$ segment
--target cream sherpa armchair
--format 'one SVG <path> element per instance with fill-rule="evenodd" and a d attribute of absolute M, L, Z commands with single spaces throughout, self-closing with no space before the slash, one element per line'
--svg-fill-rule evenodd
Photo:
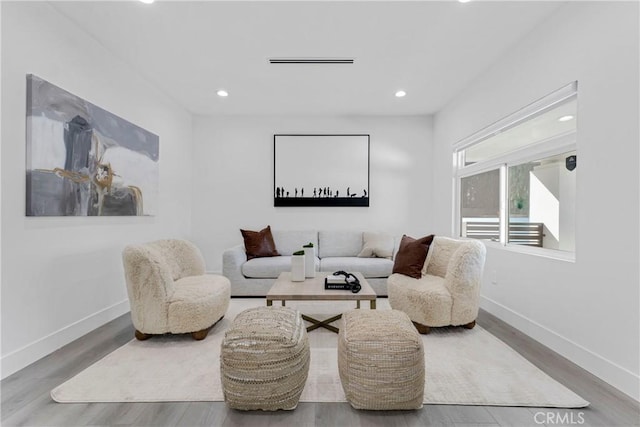
<path fill-rule="evenodd" d="M 192 243 L 182 240 L 160 240 L 150 243 L 127 246 L 123 252 L 123 261 L 133 324 L 136 330 L 135 337 L 139 340 L 145 340 L 155 334 L 174 333 L 191 333 L 194 339 L 199 340 L 204 339 L 213 325 L 225 315 L 230 301 L 230 282 L 226 277 L 215 275 L 205 275 L 205 263 L 199 250 Z"/>
<path fill-rule="evenodd" d="M 419 332 L 423 334 L 429 333 L 431 327 L 452 326 L 463 326 L 469 329 L 474 327 L 479 308 L 480 285 L 485 261 L 486 249 L 482 242 L 471 240 L 459 240 L 436 236 L 431 245 L 422 272 L 422 277 L 418 279 L 400 274 L 392 274 L 387 280 L 388 299 L 392 308 L 405 312 L 414 323 Z"/>

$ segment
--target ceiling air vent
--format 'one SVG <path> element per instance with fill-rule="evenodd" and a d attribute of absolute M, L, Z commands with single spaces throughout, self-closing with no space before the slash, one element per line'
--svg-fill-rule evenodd
<path fill-rule="evenodd" d="M 269 58 L 269 62 L 272 64 L 354 64 L 354 58 Z"/>

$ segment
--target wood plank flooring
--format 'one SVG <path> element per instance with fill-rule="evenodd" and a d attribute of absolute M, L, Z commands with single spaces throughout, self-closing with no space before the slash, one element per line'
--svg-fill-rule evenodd
<path fill-rule="evenodd" d="M 223 402 L 129 403 L 57 404 L 49 397 L 50 390 L 133 338 L 133 328 L 128 314 L 114 320 L 0 382 L 1 394 L 1 426 L 57 426 L 64 427 L 87 426 L 178 426 L 182 427 L 211 426 L 388 426 L 541 426 L 570 425 L 620 427 L 640 426 L 640 404 L 607 384 L 486 312 L 481 312 L 478 319 L 479 324 L 512 347 L 545 372 L 592 403 L 588 408 L 576 410 L 537 408 L 439 405 L 426 405 L 421 411 L 375 412 L 353 410 L 348 403 L 300 403 L 296 410 L 287 412 L 242 412 L 228 409 Z"/>

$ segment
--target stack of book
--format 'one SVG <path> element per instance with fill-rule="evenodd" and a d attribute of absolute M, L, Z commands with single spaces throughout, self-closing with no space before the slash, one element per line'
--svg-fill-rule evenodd
<path fill-rule="evenodd" d="M 325 279 L 325 289 L 349 290 L 351 289 L 351 284 L 347 280 L 347 278 L 343 275 L 336 275 L 330 274 Z"/>
<path fill-rule="evenodd" d="M 342 275 L 328 275 L 326 278 L 326 283 L 335 284 L 343 284 L 347 283 L 346 277 Z"/>

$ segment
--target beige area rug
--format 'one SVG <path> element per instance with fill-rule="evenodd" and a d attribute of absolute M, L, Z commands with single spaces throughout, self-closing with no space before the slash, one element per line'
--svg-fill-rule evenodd
<path fill-rule="evenodd" d="M 224 319 L 214 327 L 204 341 L 193 341 L 190 336 L 161 336 L 142 342 L 133 340 L 105 357 L 52 391 L 51 396 L 56 402 L 148 402 L 171 401 L 223 401 L 219 370 L 220 345 L 225 331 L 238 313 L 247 308 L 264 304 L 263 299 L 232 299 L 230 307 Z M 425 404 L 439 404 L 551 407 L 574 408 L 587 406 L 588 402 L 545 374 L 501 341 L 480 327 L 470 330 L 459 328 L 443 328 L 423 337 L 426 365 Z M 311 351 L 311 364 L 309 376 L 301 398 L 301 402 L 344 402 L 345 397 L 339 378 L 337 366 L 337 335 L 325 329 L 309 332 Z M 353 303 L 317 301 L 286 304 L 314 317 L 327 318 L 334 314 L 354 308 Z M 388 301 L 380 298 L 377 309 L 389 309 Z"/>

